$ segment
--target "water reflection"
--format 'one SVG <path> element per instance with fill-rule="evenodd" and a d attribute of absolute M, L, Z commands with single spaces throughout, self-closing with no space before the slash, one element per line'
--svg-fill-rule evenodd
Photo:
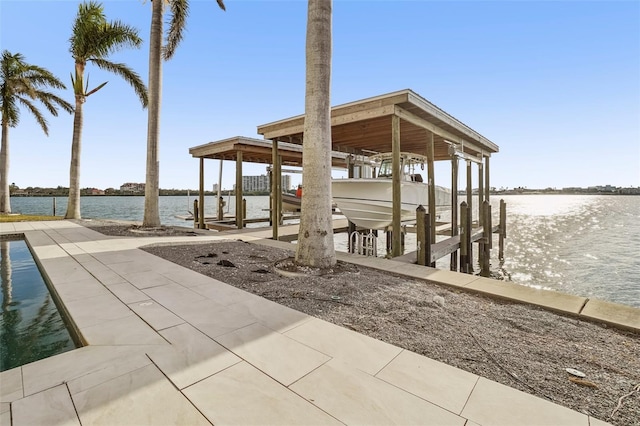
<path fill-rule="evenodd" d="M 25 242 L 0 240 L 0 278 L 2 315 L 0 319 L 0 371 L 6 370 L 73 349 L 75 345 L 37 267 Z"/>

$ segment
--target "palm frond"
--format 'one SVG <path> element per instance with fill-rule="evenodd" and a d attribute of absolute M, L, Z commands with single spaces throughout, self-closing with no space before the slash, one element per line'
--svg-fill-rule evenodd
<path fill-rule="evenodd" d="M 18 97 L 18 101 L 32 113 L 36 119 L 36 120 L 43 130 L 45 135 L 49 136 L 48 129 L 48 124 L 46 120 L 42 114 L 29 99 Z"/>
<path fill-rule="evenodd" d="M 0 58 L 0 108 L 2 112 L 2 120 L 12 127 L 18 126 L 20 116 L 20 105 L 32 113 L 46 134 L 48 134 L 48 126 L 46 120 L 33 101 L 39 101 L 54 117 L 58 112 L 58 106 L 68 111 L 73 109 L 69 103 L 46 89 L 48 88 L 61 89 L 65 88 L 64 84 L 50 72 L 44 68 L 26 63 L 24 56 L 18 53 L 12 54 L 4 49 Z"/>
<path fill-rule="evenodd" d="M 168 60 L 172 58 L 178 45 L 179 45 L 183 38 L 183 33 L 186 26 L 186 21 L 189 11 L 189 5 L 188 0 L 173 0 L 169 2 L 170 8 L 171 19 L 169 21 L 169 27 L 166 44 L 163 49 L 163 59 Z"/>
<path fill-rule="evenodd" d="M 216 0 L 219 7 L 221 9 L 224 11 L 226 11 L 226 8 L 223 0 Z"/>
<path fill-rule="evenodd" d="M 57 106 L 69 113 L 73 113 L 74 109 L 73 105 L 55 94 L 50 92 L 43 91 L 39 91 L 36 99 L 44 104 L 51 113 L 52 115 L 57 116 L 58 114 L 57 110 Z"/>
<path fill-rule="evenodd" d="M 148 105 L 148 93 L 147 89 L 139 75 L 125 64 L 112 62 L 101 58 L 95 58 L 90 61 L 99 68 L 113 73 L 123 78 L 134 90 L 138 96 L 144 108 Z"/>

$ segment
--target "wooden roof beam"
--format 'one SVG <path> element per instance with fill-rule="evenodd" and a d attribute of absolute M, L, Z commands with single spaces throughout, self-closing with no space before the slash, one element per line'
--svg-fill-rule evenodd
<path fill-rule="evenodd" d="M 427 130 L 434 134 L 444 138 L 447 141 L 459 144 L 479 152 L 487 151 L 486 147 L 484 150 L 480 147 L 457 136 L 410 112 L 396 105 L 394 114 L 403 119 L 417 126 Z"/>

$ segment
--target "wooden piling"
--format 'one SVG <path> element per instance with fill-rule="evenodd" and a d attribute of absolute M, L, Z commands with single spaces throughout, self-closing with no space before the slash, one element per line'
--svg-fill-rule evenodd
<path fill-rule="evenodd" d="M 435 171 L 434 167 L 435 155 L 435 146 L 434 133 L 429 132 L 429 136 L 426 150 L 427 154 L 427 163 L 428 185 L 428 213 L 430 216 L 430 226 L 434 231 L 436 227 L 436 208 L 435 185 Z M 431 234 L 430 244 L 435 244 L 435 231 Z"/>
<path fill-rule="evenodd" d="M 56 216 L 56 199 L 57 198 L 53 197 L 53 216 Z"/>
<path fill-rule="evenodd" d="M 205 158 L 201 157 L 199 163 L 199 188 L 198 211 L 198 223 L 197 228 L 202 229 L 206 229 L 204 221 L 205 217 L 204 210 L 204 182 L 205 178 L 204 173 L 204 159 Z M 194 218 L 196 213 L 194 210 Z"/>
<path fill-rule="evenodd" d="M 490 250 L 492 238 L 491 225 L 491 213 L 490 206 L 489 202 L 485 200 L 482 204 L 483 218 L 483 237 L 480 254 L 482 254 L 481 263 L 481 270 L 480 275 L 484 277 L 490 277 Z"/>
<path fill-rule="evenodd" d="M 218 200 L 217 213 L 217 218 L 219 221 L 223 220 L 224 214 L 224 200 L 222 196 L 220 196 Z"/>
<path fill-rule="evenodd" d="M 430 243 L 426 238 L 425 229 L 426 225 L 425 221 L 426 213 L 426 209 L 420 204 L 416 210 L 416 220 L 417 254 L 417 264 L 423 266 L 427 265 L 426 248 Z"/>
<path fill-rule="evenodd" d="M 460 219 L 461 223 L 460 242 L 460 272 L 469 273 L 469 264 L 470 262 L 469 257 L 470 237 L 471 229 L 469 225 L 468 216 L 468 208 L 467 203 L 463 201 L 460 205 Z"/>
<path fill-rule="evenodd" d="M 236 227 L 239 229 L 243 229 L 244 221 L 242 206 L 242 198 L 243 194 L 242 179 L 243 151 L 237 151 L 236 158 L 236 181 L 235 194 L 236 216 Z"/>
<path fill-rule="evenodd" d="M 274 139 L 272 142 L 272 156 L 271 187 L 272 204 L 271 211 L 272 237 L 273 240 L 279 240 L 279 234 L 280 214 L 281 204 L 277 201 L 279 200 L 278 193 L 281 183 L 279 183 L 281 174 L 279 164 L 280 157 L 278 154 L 278 140 Z"/>
<path fill-rule="evenodd" d="M 424 221 L 425 227 L 425 241 L 430 242 L 435 239 L 435 230 L 432 226 L 432 220 L 429 213 L 426 213 Z M 431 243 L 427 243 L 425 248 L 425 252 L 426 262 L 430 267 L 436 267 L 435 262 L 431 262 L 432 252 L 432 247 Z"/>
<path fill-rule="evenodd" d="M 504 240 L 506 237 L 506 204 L 503 198 L 500 201 L 500 212 L 499 235 L 499 252 L 498 256 L 499 260 L 504 261 Z"/>
<path fill-rule="evenodd" d="M 401 226 L 401 157 L 400 153 L 401 149 L 400 130 L 400 116 L 392 115 L 392 130 L 391 134 L 392 138 L 392 197 L 392 248 L 391 257 L 397 257 L 402 255 Z"/>
<path fill-rule="evenodd" d="M 478 226 L 483 226 L 484 222 L 484 212 L 483 208 L 484 196 L 484 179 L 483 164 L 481 161 L 478 165 Z M 484 245 L 481 240 L 478 244 L 478 261 L 481 266 L 483 263 L 484 249 Z"/>
<path fill-rule="evenodd" d="M 193 214 L 194 220 L 194 228 L 196 228 L 196 229 L 200 227 L 199 222 L 199 217 L 198 200 L 196 199 L 194 199 L 194 216 Z"/>
<path fill-rule="evenodd" d="M 348 220 L 348 227 L 347 233 L 348 231 L 347 248 L 349 253 L 355 253 L 355 249 L 354 245 L 351 240 L 351 236 L 356 230 L 355 224 Z M 350 179 L 354 178 L 354 164 L 352 160 L 351 162 L 351 157 L 348 157 L 349 160 L 348 165 L 348 178 Z"/>
<path fill-rule="evenodd" d="M 247 202 L 246 198 L 243 198 L 242 203 L 242 207 L 243 227 L 244 225 L 244 219 L 248 218 L 247 217 Z"/>
<path fill-rule="evenodd" d="M 458 235 L 458 197 L 457 199 L 458 191 L 458 159 L 455 153 L 452 157 L 451 170 L 452 168 L 451 179 L 451 205 L 452 209 L 451 214 L 451 236 L 454 237 Z M 458 271 L 458 251 L 453 251 L 450 256 L 450 271 Z"/>

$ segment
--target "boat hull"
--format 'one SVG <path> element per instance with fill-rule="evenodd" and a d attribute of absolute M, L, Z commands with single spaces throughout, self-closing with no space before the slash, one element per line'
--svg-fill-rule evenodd
<path fill-rule="evenodd" d="M 363 228 L 381 230 L 388 229 L 392 224 L 392 203 L 393 195 L 391 179 L 333 179 L 332 184 L 332 197 L 340 211 L 355 225 Z M 401 181 L 401 222 L 415 221 L 417 207 L 421 205 L 428 209 L 428 185 L 420 182 Z M 450 191 L 442 187 L 436 187 L 436 212 L 450 210 Z"/>
<path fill-rule="evenodd" d="M 282 193 L 282 207 L 283 211 L 296 212 L 301 212 L 301 198 L 295 196 L 290 194 Z"/>

